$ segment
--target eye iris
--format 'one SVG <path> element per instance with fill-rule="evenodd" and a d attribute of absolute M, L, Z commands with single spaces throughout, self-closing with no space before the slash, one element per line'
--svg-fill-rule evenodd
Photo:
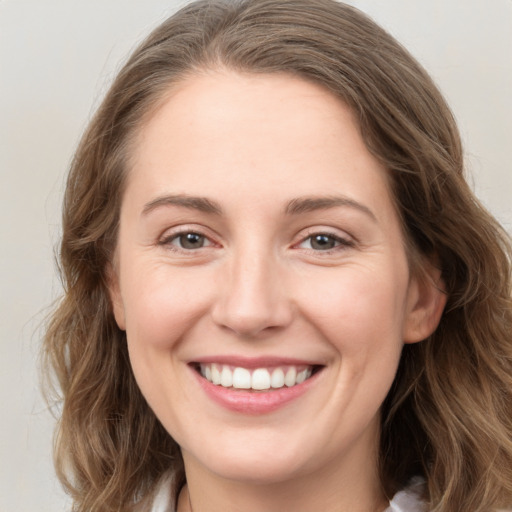
<path fill-rule="evenodd" d="M 327 250 L 335 247 L 335 242 L 334 238 L 328 235 L 321 234 L 311 237 L 311 247 L 316 250 Z"/>
<path fill-rule="evenodd" d="M 204 237 L 196 233 L 187 233 L 179 236 L 179 240 L 181 247 L 187 249 L 194 249 L 203 247 L 204 243 Z"/>

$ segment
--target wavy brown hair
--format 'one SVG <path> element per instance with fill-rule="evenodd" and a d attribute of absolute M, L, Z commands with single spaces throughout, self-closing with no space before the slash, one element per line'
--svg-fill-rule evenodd
<path fill-rule="evenodd" d="M 387 168 L 409 250 L 411 265 L 417 273 L 426 259 L 440 267 L 446 288 L 447 306 L 437 330 L 428 340 L 404 348 L 396 379 L 382 409 L 380 471 L 383 488 L 389 497 L 414 475 L 423 475 L 427 482 L 425 498 L 433 512 L 481 512 L 512 505 L 512 347 L 511 244 L 508 236 L 478 202 L 465 181 L 461 143 L 454 119 L 439 91 L 422 67 L 387 33 L 358 10 L 332 0 L 216 0 L 191 3 L 158 27 L 136 50 L 119 73 L 81 141 L 71 165 L 63 207 L 63 234 L 59 257 L 65 293 L 49 322 L 43 350 L 62 396 L 62 411 L 56 438 L 55 457 L 58 474 L 74 500 L 75 512 L 129 511 L 153 491 L 159 479 L 172 468 L 177 487 L 185 481 L 179 447 L 165 431 L 141 395 L 130 367 L 124 333 L 115 324 L 109 299 L 107 270 L 115 247 L 123 190 L 136 134 L 173 84 L 200 70 L 223 68 L 250 73 L 288 73 L 322 85 L 349 105 L 356 114 L 366 146 Z"/>

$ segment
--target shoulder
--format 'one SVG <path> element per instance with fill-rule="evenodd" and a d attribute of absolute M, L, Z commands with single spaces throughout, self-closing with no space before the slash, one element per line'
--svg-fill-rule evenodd
<path fill-rule="evenodd" d="M 407 487 L 396 494 L 391 501 L 389 506 L 384 512 L 427 512 L 425 504 L 421 497 L 423 493 L 425 485 L 425 481 L 419 477 L 414 477 Z"/>

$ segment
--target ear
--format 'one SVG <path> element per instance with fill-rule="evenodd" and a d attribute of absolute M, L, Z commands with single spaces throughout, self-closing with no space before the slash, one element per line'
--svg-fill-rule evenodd
<path fill-rule="evenodd" d="M 445 285 L 441 277 L 441 271 L 430 263 L 424 263 L 421 275 L 415 276 L 411 276 L 408 289 L 406 316 L 404 320 L 403 335 L 403 339 L 404 343 L 416 343 L 424 340 L 434 332 L 438 326 L 447 300 Z"/>
<path fill-rule="evenodd" d="M 109 263 L 106 271 L 107 277 L 107 285 L 113 313 L 116 322 L 120 330 L 126 330 L 125 319 L 125 313 L 124 306 L 121 295 L 119 279 L 118 274 L 113 263 Z"/>

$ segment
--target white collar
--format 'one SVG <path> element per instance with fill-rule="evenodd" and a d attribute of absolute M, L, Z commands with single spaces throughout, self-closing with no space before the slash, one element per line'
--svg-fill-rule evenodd
<path fill-rule="evenodd" d="M 426 505 L 421 499 L 421 495 L 424 488 L 425 482 L 421 477 L 414 477 L 409 484 L 404 490 L 398 492 L 392 499 L 388 508 L 383 512 L 426 512 Z"/>

